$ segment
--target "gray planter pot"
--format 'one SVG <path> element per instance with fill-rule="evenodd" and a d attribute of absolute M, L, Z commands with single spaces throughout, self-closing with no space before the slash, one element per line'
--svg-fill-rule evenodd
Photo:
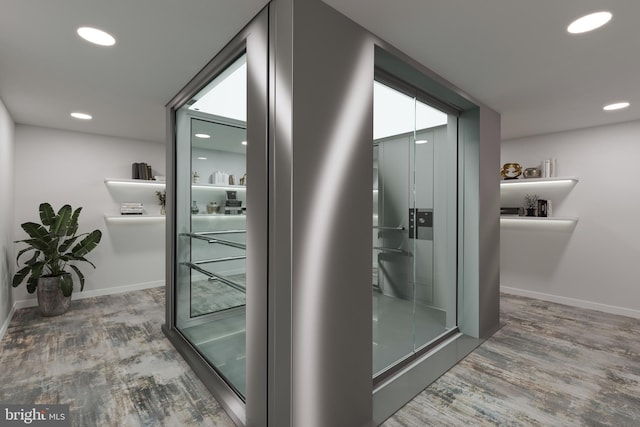
<path fill-rule="evenodd" d="M 71 296 L 67 297 L 64 296 L 60 288 L 61 276 L 57 276 L 55 277 L 42 277 L 38 280 L 37 293 L 38 306 L 42 315 L 47 317 L 60 315 L 65 313 L 69 309 L 71 302 Z"/>

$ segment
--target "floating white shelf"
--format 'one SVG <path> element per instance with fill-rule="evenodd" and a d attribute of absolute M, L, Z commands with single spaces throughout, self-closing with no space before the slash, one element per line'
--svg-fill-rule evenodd
<path fill-rule="evenodd" d="M 199 183 L 197 184 L 192 184 L 192 188 L 197 189 L 213 189 L 234 190 L 246 190 L 246 186 L 234 185 L 209 184 L 205 184 Z"/>
<path fill-rule="evenodd" d="M 165 188 L 165 182 L 149 180 L 131 179 L 118 179 L 106 178 L 104 181 L 107 186 L 133 186 L 150 187 L 154 187 L 158 189 Z"/>
<path fill-rule="evenodd" d="M 246 215 L 244 214 L 223 214 L 219 213 L 217 214 L 192 214 L 192 219 L 201 220 L 221 220 L 224 218 L 237 218 L 235 219 L 241 218 L 246 219 Z"/>
<path fill-rule="evenodd" d="M 154 187 L 158 189 L 164 189 L 166 184 L 165 182 L 149 180 L 131 179 L 119 179 L 107 178 L 103 181 L 109 186 L 136 186 L 149 188 L 150 187 Z M 236 185 L 226 185 L 214 184 L 198 183 L 196 184 L 192 184 L 192 188 L 203 189 L 218 189 L 241 190 L 246 190 L 246 186 Z"/>
<path fill-rule="evenodd" d="M 110 223 L 146 223 L 164 221 L 166 217 L 158 215 L 159 207 L 156 192 L 164 190 L 166 186 L 165 182 L 151 180 L 106 178 L 104 182 L 112 196 L 117 203 L 128 202 L 141 202 L 151 214 L 133 215 L 105 214 L 105 222 Z M 238 198 L 244 200 L 246 186 L 235 185 L 203 184 L 192 184 L 193 195 L 197 194 L 200 205 L 204 201 L 217 200 L 221 203 L 225 197 L 225 190 L 239 191 Z M 214 220 L 218 218 L 233 217 L 233 215 L 217 214 L 198 214 L 193 216 L 198 221 Z"/>
<path fill-rule="evenodd" d="M 563 198 L 579 181 L 577 177 L 569 176 L 565 177 L 524 178 L 500 181 L 501 206 L 522 206 L 524 195 L 529 193 L 538 194 L 541 199 L 556 200 Z M 502 228 L 537 230 L 548 230 L 569 231 L 574 229 L 578 221 L 578 217 L 535 217 L 501 216 L 500 222 Z"/>
<path fill-rule="evenodd" d="M 166 217 L 165 215 L 149 215 L 145 214 L 141 215 L 130 215 L 104 214 L 105 221 L 109 223 L 120 223 L 163 222 L 165 221 Z M 246 219 L 246 215 L 213 214 L 192 214 L 192 219 L 200 221 L 217 220 Z"/>
<path fill-rule="evenodd" d="M 535 230 L 560 230 L 569 231 L 575 228 L 578 221 L 578 217 L 531 217 L 509 216 L 501 216 L 500 219 L 501 228 Z"/>
<path fill-rule="evenodd" d="M 538 188 L 545 189 L 543 188 L 573 187 L 579 180 L 575 177 L 550 177 L 546 178 L 525 178 L 506 180 L 500 181 L 501 190 L 510 189 Z"/>
<path fill-rule="evenodd" d="M 164 222 L 166 218 L 164 215 L 115 215 L 106 214 L 104 215 L 106 223 L 116 223 L 121 224 L 130 223 L 134 223 L 138 224 L 143 223 L 153 223 Z"/>
<path fill-rule="evenodd" d="M 160 207 L 156 193 L 165 189 L 165 182 L 149 180 L 131 179 L 123 179 L 105 178 L 104 183 L 116 203 L 120 204 L 126 202 L 138 202 L 144 204 L 146 214 L 140 215 L 119 215 L 117 208 L 105 214 L 105 221 L 109 223 L 128 224 L 135 223 L 137 224 L 159 222 L 164 221 L 164 216 L 160 214 Z"/>

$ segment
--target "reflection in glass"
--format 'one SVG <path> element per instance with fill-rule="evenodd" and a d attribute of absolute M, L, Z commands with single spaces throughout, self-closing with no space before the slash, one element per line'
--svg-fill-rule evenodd
<path fill-rule="evenodd" d="M 455 185 L 456 179 L 456 140 L 448 130 L 455 128 L 456 118 L 432 107 L 411 96 L 378 82 L 374 82 L 373 246 L 373 375 L 379 375 L 456 327 L 456 271 L 455 267 L 456 245 L 455 219 L 456 199 Z"/>
<path fill-rule="evenodd" d="M 246 370 L 245 364 L 246 288 L 246 170 L 246 57 L 243 55 L 215 78 L 189 102 L 176 112 L 177 152 L 176 195 L 177 247 L 176 324 L 181 333 L 190 341 L 217 372 L 242 398 L 245 394 Z"/>

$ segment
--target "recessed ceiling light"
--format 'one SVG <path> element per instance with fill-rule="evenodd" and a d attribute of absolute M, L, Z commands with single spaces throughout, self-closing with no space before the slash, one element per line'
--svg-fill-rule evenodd
<path fill-rule="evenodd" d="M 89 27 L 81 27 L 77 29 L 78 35 L 87 41 L 102 46 L 113 46 L 116 42 L 115 38 L 109 34 L 101 30 L 95 28 Z"/>
<path fill-rule="evenodd" d="M 610 111 L 622 109 L 626 108 L 630 106 L 630 102 L 617 102 L 619 103 L 614 103 L 607 105 L 603 107 L 603 110 L 608 111 Z"/>
<path fill-rule="evenodd" d="M 207 157 L 197 157 L 198 160 L 207 160 Z"/>
<path fill-rule="evenodd" d="M 88 114 L 79 112 L 72 112 L 70 115 L 75 118 L 77 119 L 86 120 L 91 120 L 92 118 L 92 116 Z"/>
<path fill-rule="evenodd" d="M 587 32 L 594 30 L 604 25 L 611 20 L 612 16 L 611 12 L 603 11 L 589 14 L 578 19 L 572 22 L 567 28 L 568 33 L 577 34 Z"/>
<path fill-rule="evenodd" d="M 200 133 L 193 135 L 198 138 L 207 139 L 212 137 L 208 134 Z"/>
<path fill-rule="evenodd" d="M 247 141 L 243 141 L 240 143 L 244 146 L 248 145 L 247 144 Z"/>
<path fill-rule="evenodd" d="M 416 139 L 415 144 L 424 144 L 428 143 L 428 140 L 417 140 Z"/>

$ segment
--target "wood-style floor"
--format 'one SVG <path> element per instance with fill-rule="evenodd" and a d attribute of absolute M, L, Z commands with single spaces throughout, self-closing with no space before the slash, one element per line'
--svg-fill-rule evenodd
<path fill-rule="evenodd" d="M 407 426 L 466 426 L 489 425 L 512 426 L 640 426 L 640 320 L 534 300 L 504 294 L 501 303 L 503 328 L 384 423 L 384 427 Z M 73 426 L 234 426 L 231 421 L 160 331 L 164 313 L 163 289 L 151 289 L 132 293 L 73 301 L 71 312 L 55 318 L 43 319 L 34 308 L 17 311 L 0 346 L 0 403 L 44 403 L 69 404 Z"/>
<path fill-rule="evenodd" d="M 0 345 L 0 402 L 19 404 L 69 404 L 72 427 L 121 427 L 234 426 L 231 420 L 165 337 L 159 328 L 164 322 L 164 288 L 72 301 L 71 310 L 59 317 L 41 318 L 36 308 L 17 310 Z"/>
<path fill-rule="evenodd" d="M 640 320 L 504 294 L 501 298 L 501 329 L 462 361 L 421 393 L 382 425 L 385 427 L 410 426 L 601 426 L 630 427 L 640 426 Z"/>

